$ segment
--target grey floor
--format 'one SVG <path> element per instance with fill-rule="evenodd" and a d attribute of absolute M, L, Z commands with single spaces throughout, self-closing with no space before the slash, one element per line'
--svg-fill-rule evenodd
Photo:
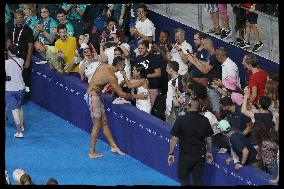
<path fill-rule="evenodd" d="M 148 8 L 156 12 L 173 19 L 194 28 L 199 29 L 198 18 L 198 4 L 180 3 L 176 4 L 172 3 L 170 4 L 147 4 Z M 279 25 L 277 21 L 272 21 L 271 24 L 272 31 L 271 29 L 272 50 L 269 56 L 269 22 L 270 22 L 268 18 L 262 15 L 259 15 L 258 22 L 258 27 L 263 44 L 264 42 L 264 47 L 258 52 L 255 53 L 269 59 L 275 62 L 279 63 Z M 204 4 L 203 3 L 202 13 L 202 17 L 203 31 L 207 32 L 212 26 L 210 15 L 206 12 L 204 8 Z M 232 25 L 233 13 L 231 5 L 228 5 L 228 11 L 230 22 L 230 27 L 233 28 Z M 251 37 L 251 43 L 255 42 L 254 34 Z M 224 40 L 229 42 L 234 40 L 231 38 Z M 251 51 L 252 47 L 247 50 Z"/>

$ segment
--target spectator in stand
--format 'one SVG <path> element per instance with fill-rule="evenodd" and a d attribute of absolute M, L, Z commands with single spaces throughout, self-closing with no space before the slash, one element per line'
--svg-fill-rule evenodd
<path fill-rule="evenodd" d="M 79 71 L 82 80 L 86 80 L 88 83 L 90 82 L 92 77 L 94 73 L 94 71 L 100 63 L 99 61 L 100 59 L 98 56 L 96 57 L 93 56 L 92 53 L 90 46 L 89 47 L 86 43 L 82 43 L 80 48 L 82 52 L 81 52 L 83 59 L 80 63 L 79 66 Z"/>
<path fill-rule="evenodd" d="M 136 24 L 135 22 L 135 27 L 131 27 L 130 30 L 131 35 L 133 35 L 135 39 L 134 41 L 130 42 L 133 45 L 130 45 L 132 51 L 133 49 L 136 54 L 136 57 L 139 53 L 137 48 L 136 50 L 137 45 L 140 40 L 146 40 L 150 43 L 153 43 L 151 42 L 155 41 L 155 29 L 154 25 L 151 20 L 147 17 L 148 11 L 147 6 L 144 4 L 139 4 L 137 7 L 137 16 L 138 16 Z"/>
<path fill-rule="evenodd" d="M 107 11 L 107 15 L 108 17 L 112 17 L 117 20 L 118 24 L 119 24 L 119 28 L 124 32 L 126 27 L 126 19 L 125 15 L 128 4 L 110 4 L 110 5 Z"/>
<path fill-rule="evenodd" d="M 167 53 L 167 60 L 175 61 L 179 63 L 179 69 L 178 73 L 181 75 L 185 75 L 188 71 L 188 66 L 187 61 L 188 63 L 187 55 L 188 53 L 192 53 L 192 47 L 185 39 L 185 31 L 179 28 L 177 29 L 175 29 L 175 42 L 176 42 L 172 47 L 172 51 L 171 49 L 170 53 Z"/>
<path fill-rule="evenodd" d="M 35 39 L 40 41 L 44 44 L 47 45 L 53 45 L 56 38 L 55 30 L 58 24 L 54 19 L 50 17 L 50 12 L 48 7 L 44 6 L 42 6 L 41 9 L 41 18 L 38 19 L 35 28 L 35 33 L 34 35 Z"/>
<path fill-rule="evenodd" d="M 13 30 L 9 30 L 8 33 L 7 47 L 8 47 L 12 44 L 14 44 L 19 47 L 16 49 L 20 52 L 17 52 L 19 58 L 21 58 L 24 60 L 23 73 L 23 77 L 25 84 L 25 85 L 28 89 L 30 87 L 30 83 L 31 65 L 30 67 L 31 62 L 31 58 L 33 50 L 33 41 L 34 43 L 32 31 L 29 26 L 25 25 L 24 22 L 24 16 L 23 12 L 16 12 L 15 16 L 16 22 L 15 27 L 14 25 Z M 24 99 L 24 103 L 26 103 L 29 99 L 29 93 L 26 93 Z"/>
<path fill-rule="evenodd" d="M 228 112 L 226 116 L 226 118 L 229 122 L 232 129 L 233 130 L 239 132 L 240 132 L 244 135 L 252 142 L 251 134 L 250 133 L 252 125 L 253 124 L 251 119 L 241 112 L 241 106 L 237 105 L 232 101 L 231 97 L 227 96 L 222 98 L 221 98 L 220 102 L 221 106 L 222 109 Z"/>
<path fill-rule="evenodd" d="M 108 20 L 106 26 L 103 30 L 101 34 L 99 44 L 101 41 L 101 39 L 106 39 L 110 37 L 110 35 L 111 31 L 118 30 L 114 33 L 118 33 L 120 37 L 121 35 L 122 37 L 122 34 L 118 27 L 118 23 L 115 19 L 111 18 L 109 19 Z"/>
<path fill-rule="evenodd" d="M 277 161 L 277 154 L 279 150 L 279 146 L 273 141 L 269 132 L 267 132 L 267 129 L 266 124 L 258 121 L 256 121 L 252 129 L 252 134 L 255 142 L 258 146 L 257 151 L 258 153 L 256 157 L 258 160 L 262 160 L 265 168 L 266 172 L 274 176 L 278 176 L 278 169 L 279 169 Z"/>
<path fill-rule="evenodd" d="M 78 39 L 78 43 L 77 43 L 79 47 L 79 49 L 77 49 L 77 50 L 79 54 L 83 53 L 78 51 L 80 51 L 80 46 L 81 48 L 82 43 L 84 43 L 88 45 L 91 51 L 91 52 L 94 59 L 96 55 L 97 57 L 97 52 L 95 48 L 91 42 L 90 43 L 90 38 L 89 34 L 82 34 L 80 35 L 79 35 Z M 77 52 L 75 53 L 77 54 Z M 79 55 L 75 55 L 77 56 Z"/>
<path fill-rule="evenodd" d="M 123 56 L 126 60 L 126 65 L 124 71 L 125 69 L 126 74 L 128 79 L 130 79 L 131 72 L 130 61 L 129 59 L 130 55 L 130 46 L 126 43 L 122 43 L 120 39 L 120 34 L 117 29 L 114 28 L 114 30 L 111 30 L 111 32 L 108 38 L 103 38 L 100 45 L 100 51 L 101 61 L 104 63 L 112 64 L 115 56 L 115 49 L 117 49 L 119 47 L 122 51 L 123 53 L 120 55 Z"/>
<path fill-rule="evenodd" d="M 209 62 L 208 64 L 201 61 L 197 61 L 192 63 L 196 65 L 196 66 L 203 74 L 207 74 L 208 82 L 207 89 L 208 99 L 211 105 L 212 111 L 219 120 L 220 118 L 220 95 L 218 91 L 214 88 L 212 87 L 213 85 L 213 81 L 215 80 L 222 79 L 222 70 L 221 63 L 217 60 L 216 56 L 216 52 L 212 39 L 208 38 L 204 38 L 206 39 L 201 40 L 202 45 L 205 50 L 209 53 L 210 57 Z"/>
<path fill-rule="evenodd" d="M 59 7 L 60 8 L 62 3 L 55 4 L 51 4 L 49 3 L 47 4 L 36 4 L 36 8 L 35 8 L 37 12 L 37 17 L 40 17 L 41 15 L 41 8 L 43 7 L 47 7 L 49 11 L 49 15 L 51 18 L 56 19 L 56 11 Z"/>
<path fill-rule="evenodd" d="M 256 39 L 256 43 L 253 48 L 252 51 L 256 52 L 260 50 L 264 45 L 261 40 L 260 35 L 258 30 L 257 25 L 258 14 L 257 14 L 253 12 L 255 9 L 256 4 L 246 3 L 247 4 L 242 4 L 240 5 L 246 9 L 246 26 L 244 39 L 244 43 L 243 43 L 239 46 L 242 48 L 249 48 L 251 47 L 250 40 L 251 32 L 255 32 L 254 33 Z"/>
<path fill-rule="evenodd" d="M 26 24 L 30 27 L 33 32 L 34 35 L 35 31 L 35 26 L 37 22 L 37 17 L 35 12 L 36 12 L 34 5 L 35 4 L 24 4 L 24 6 L 22 7 L 24 7 L 23 11 L 25 15 L 24 20 L 25 20 L 25 24 Z"/>
<path fill-rule="evenodd" d="M 159 80 L 159 79 L 161 76 L 161 68 L 160 61 L 155 54 L 151 53 L 150 54 L 148 50 L 149 48 L 149 44 L 148 40 L 142 40 L 139 44 L 138 48 L 139 52 L 140 55 L 136 57 L 135 65 L 138 64 L 140 64 L 144 66 L 147 71 L 147 78 L 149 82 L 149 94 L 152 108 L 158 93 L 158 89 L 160 85 Z"/>
<path fill-rule="evenodd" d="M 152 106 L 151 105 L 149 95 L 149 86 L 147 78 L 147 71 L 143 65 L 139 64 L 134 66 L 133 65 L 132 73 L 133 79 L 129 80 L 128 79 L 125 71 L 121 71 L 122 74 L 124 79 L 124 83 L 126 84 L 128 88 L 137 88 L 137 94 L 133 94 L 133 98 L 137 99 L 136 100 L 136 106 L 137 108 L 150 114 Z"/>
<path fill-rule="evenodd" d="M 59 185 L 57 180 L 53 178 L 51 178 L 47 181 L 46 185 Z"/>
<path fill-rule="evenodd" d="M 169 41 L 170 33 L 168 31 L 164 30 L 160 32 L 159 39 L 159 43 L 154 43 L 153 46 L 156 46 L 157 51 L 162 55 L 164 61 L 166 62 L 171 61 L 168 58 L 167 53 L 168 53 L 172 50 L 172 46 Z"/>
<path fill-rule="evenodd" d="M 277 74 L 270 75 L 268 79 L 265 87 L 265 91 L 264 95 L 270 98 L 272 102 L 270 107 L 269 108 L 273 115 L 273 122 L 275 122 L 277 116 L 279 116 L 278 111 L 279 113 L 279 90 L 278 92 L 279 86 L 279 75 Z M 278 75 L 278 77 L 273 79 L 273 75 Z"/>
<path fill-rule="evenodd" d="M 271 104 L 271 100 L 269 97 L 263 96 L 259 99 L 259 104 L 258 102 L 259 108 L 257 111 L 255 109 L 249 110 L 248 109 L 248 103 L 247 105 L 249 94 L 249 90 L 247 86 L 244 91 L 244 103 L 243 101 L 241 112 L 252 119 L 253 121 L 254 122 L 259 121 L 265 124 L 266 130 L 268 132 L 270 132 L 272 130 L 273 126 L 273 117 L 272 113 L 268 110 Z"/>
<path fill-rule="evenodd" d="M 166 109 L 165 113 L 166 117 L 166 121 L 171 125 L 174 125 L 174 123 L 180 112 L 180 110 L 179 106 L 175 106 L 173 102 L 175 98 L 176 100 L 183 95 L 184 90 L 182 82 L 182 78 L 178 73 L 179 68 L 179 64 L 178 63 L 174 61 L 170 61 L 167 65 L 167 72 L 171 78 L 168 82 L 168 88 L 166 102 Z"/>
<path fill-rule="evenodd" d="M 224 82 L 225 79 L 229 76 L 235 77 L 237 80 L 237 87 L 241 88 L 239 75 L 239 71 L 237 66 L 236 63 L 231 60 L 228 56 L 228 54 L 224 47 L 221 47 L 216 50 L 216 56 L 217 60 L 221 63 L 222 69 L 222 81 L 219 79 L 218 80 L 214 80 L 213 83 L 218 86 L 221 87 L 223 86 L 222 82 Z"/>
<path fill-rule="evenodd" d="M 67 65 L 61 65 L 64 66 L 64 71 L 71 72 L 77 72 L 79 71 L 79 67 L 73 63 L 77 46 L 75 37 L 71 37 L 67 35 L 67 30 L 65 25 L 63 24 L 59 24 L 57 28 L 58 33 L 60 38 L 55 42 L 55 48 L 58 52 L 60 50 L 63 52 L 64 56 L 64 60 L 66 64 Z"/>
<path fill-rule="evenodd" d="M 201 62 L 203 63 L 201 63 L 203 67 L 208 65 L 209 63 L 210 55 L 208 51 L 206 50 L 201 42 L 201 40 L 206 38 L 207 37 L 204 33 L 198 32 L 194 35 L 194 43 L 197 49 L 198 50 L 194 53 L 196 54 L 188 54 L 188 59 L 189 63 L 188 64 L 190 68 L 188 69 L 190 70 L 189 72 L 194 80 L 207 87 L 208 83 L 208 79 L 206 75 L 206 74 L 202 73 L 205 71 L 201 69 L 193 63 L 191 62 L 196 62 L 196 61 Z"/>
<path fill-rule="evenodd" d="M 211 20 L 212 18 L 213 28 L 212 28 L 207 32 L 210 33 L 214 33 L 216 35 L 220 35 L 221 33 L 221 28 L 219 24 L 219 12 L 217 4 L 205 4 L 206 12 L 209 12 L 210 14 Z"/>
<path fill-rule="evenodd" d="M 245 136 L 241 133 L 232 129 L 228 121 L 226 120 L 221 120 L 218 124 L 217 126 L 224 135 L 229 138 L 229 140 L 231 148 L 231 153 L 235 154 L 235 156 L 232 155 L 232 156 L 226 159 L 227 164 L 230 164 L 231 161 L 234 161 L 236 170 L 240 170 L 242 167 L 246 165 L 250 165 L 259 168 L 259 163 L 256 158 L 257 153 L 254 147 Z"/>
<path fill-rule="evenodd" d="M 56 17 L 60 25 L 61 24 L 65 24 L 67 31 L 68 36 L 72 36 L 70 37 L 74 36 L 74 28 L 72 24 L 70 22 L 66 17 L 66 13 L 64 9 L 60 8 L 59 7 L 56 11 Z M 58 37 L 58 32 L 56 32 L 57 34 Z"/>
<path fill-rule="evenodd" d="M 221 18 L 222 25 L 220 37 L 222 38 L 220 39 L 227 39 L 229 36 L 230 38 L 231 32 L 229 24 L 229 19 L 227 11 L 227 4 L 217 4 L 218 8 Z"/>
<path fill-rule="evenodd" d="M 256 105 L 261 96 L 263 96 L 264 95 L 265 87 L 267 80 L 268 75 L 264 70 L 260 68 L 258 60 L 256 56 L 251 54 L 249 55 L 245 55 L 245 57 L 243 59 L 244 65 L 245 63 L 247 65 L 247 69 L 251 72 L 248 85 L 251 93 L 249 97 L 250 103 L 253 103 L 251 104 Z"/>
<path fill-rule="evenodd" d="M 14 121 L 16 125 L 17 131 L 14 136 L 14 137 L 19 138 L 23 138 L 24 124 L 23 109 L 22 107 L 24 95 L 24 88 L 25 84 L 24 83 L 22 74 L 23 70 L 24 60 L 17 55 L 18 51 L 18 47 L 14 44 L 12 44 L 12 45 L 8 47 L 8 53 L 9 59 L 5 61 L 5 71 L 6 75 L 5 90 L 5 100 L 6 110 L 11 110 L 13 115 Z"/>
<path fill-rule="evenodd" d="M 50 69 L 54 69 L 61 73 L 62 71 L 62 65 L 58 63 L 57 58 L 57 51 L 54 46 L 45 45 L 41 42 L 40 41 L 36 41 L 34 44 L 35 50 L 38 54 L 39 56 L 32 56 L 33 61 L 36 62 L 40 62 L 40 57 L 45 61 L 47 61 L 48 64 Z"/>
<path fill-rule="evenodd" d="M 223 84 L 224 86 L 225 87 L 221 88 L 216 85 L 212 84 L 212 88 L 213 86 L 222 96 L 222 97 L 226 96 L 230 96 L 234 104 L 235 102 L 238 105 L 242 105 L 244 97 L 242 94 L 243 93 L 241 89 L 237 87 L 237 82 L 236 78 L 232 77 L 233 76 L 229 76 L 224 80 Z"/>
<path fill-rule="evenodd" d="M 87 5 L 85 4 L 71 4 L 63 3 L 62 6 L 62 8 L 66 11 L 69 22 L 70 21 L 74 28 L 74 36 L 77 37 L 79 36 L 77 35 L 84 33 L 84 29 L 83 18 L 86 8 Z"/>
<path fill-rule="evenodd" d="M 245 24 L 246 21 L 245 10 L 240 7 L 240 4 L 232 4 L 234 14 L 235 14 L 236 19 L 236 23 L 234 27 L 235 31 L 238 32 L 239 36 L 238 34 L 239 37 L 236 38 L 237 46 L 238 46 L 244 43 Z"/>

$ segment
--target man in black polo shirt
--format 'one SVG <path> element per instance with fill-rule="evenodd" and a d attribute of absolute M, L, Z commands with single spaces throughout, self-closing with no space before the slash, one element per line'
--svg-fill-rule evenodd
<path fill-rule="evenodd" d="M 192 181 L 193 185 L 203 185 L 203 178 L 204 162 L 205 154 L 209 164 L 213 162 L 213 157 L 211 151 L 212 146 L 211 139 L 212 134 L 213 136 L 213 131 L 209 122 L 207 118 L 198 112 L 199 106 L 199 101 L 193 98 L 188 105 L 188 112 L 183 116 L 178 117 L 171 131 L 172 138 L 170 144 L 170 150 L 168 158 L 168 164 L 171 165 L 174 161 L 174 149 L 178 139 L 180 140 L 179 145 L 179 151 L 178 168 L 177 173 L 180 180 L 182 186 L 189 185 L 189 178 L 191 172 L 192 174 Z M 208 146 L 208 150 L 206 154 L 206 151 L 206 141 Z"/>
<path fill-rule="evenodd" d="M 19 48 L 19 57 L 23 59 L 25 61 L 24 64 L 23 77 L 25 84 L 26 87 L 30 87 L 30 65 L 31 57 L 33 49 L 33 44 L 34 40 L 33 37 L 33 33 L 29 26 L 28 25 L 24 25 L 24 13 L 20 11 L 19 11 L 15 13 L 16 24 L 15 25 L 12 29 L 12 31 L 9 31 L 8 34 L 7 47 L 11 45 L 12 44 L 16 44 Z M 25 101 L 26 103 L 29 98 L 29 96 L 27 92 L 24 99 L 24 103 Z"/>
<path fill-rule="evenodd" d="M 146 40 L 142 40 L 140 43 L 139 41 L 138 50 L 140 54 L 136 59 L 135 64 L 140 64 L 144 66 L 147 72 L 147 78 L 149 82 L 149 95 L 152 108 L 158 94 L 158 90 L 160 86 L 160 80 L 159 80 L 161 76 L 161 66 L 162 68 L 161 61 L 163 60 L 159 60 L 157 55 L 153 54 L 154 53 L 149 53 L 148 48 L 149 50 L 149 42 Z"/>

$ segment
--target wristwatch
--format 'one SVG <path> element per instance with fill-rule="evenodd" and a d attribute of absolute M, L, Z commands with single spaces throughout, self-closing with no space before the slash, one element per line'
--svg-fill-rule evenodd
<path fill-rule="evenodd" d="M 169 157 L 171 155 L 174 155 L 173 151 L 172 153 L 168 153 Z"/>

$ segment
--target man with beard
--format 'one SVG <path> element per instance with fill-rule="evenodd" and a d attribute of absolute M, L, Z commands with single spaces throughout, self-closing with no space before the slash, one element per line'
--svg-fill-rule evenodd
<path fill-rule="evenodd" d="M 93 122 L 93 126 L 91 136 L 91 141 L 89 154 L 89 158 L 98 158 L 103 157 L 103 154 L 97 153 L 95 149 L 96 143 L 100 129 L 103 128 L 103 132 L 111 146 L 111 151 L 117 153 L 121 155 L 125 155 L 117 146 L 114 141 L 111 133 L 108 127 L 107 120 L 104 108 L 104 105 L 102 101 L 101 93 L 106 84 L 110 83 L 113 89 L 119 96 L 124 98 L 127 100 L 133 98 L 131 94 L 123 92 L 121 88 L 118 84 L 116 76 L 114 74 L 115 72 L 124 70 L 125 64 L 125 59 L 121 57 L 115 57 L 112 65 L 108 64 L 98 63 L 93 71 L 94 73 L 89 83 L 89 86 L 87 90 L 87 94 L 85 94 L 85 99 L 87 103 L 90 107 L 90 111 Z M 84 52 L 87 53 L 89 52 Z"/>
<path fill-rule="evenodd" d="M 16 23 L 12 30 L 13 31 L 8 31 L 7 49 L 11 44 L 15 44 L 18 48 L 19 52 L 18 53 L 20 58 L 22 58 L 25 62 L 24 61 L 23 77 L 25 84 L 26 87 L 30 87 L 30 73 L 31 69 L 30 68 L 30 64 L 33 48 L 33 41 L 34 41 L 33 37 L 33 33 L 29 26 L 28 25 L 24 25 L 24 14 L 21 10 L 15 13 L 15 15 Z M 30 94 L 26 93 L 24 99 L 24 103 L 28 101 L 29 99 L 29 95 Z"/>
<path fill-rule="evenodd" d="M 79 68 L 77 64 L 76 66 L 73 62 L 75 56 L 75 52 L 77 48 L 76 39 L 75 37 L 71 37 L 67 35 L 67 30 L 65 25 L 63 24 L 59 24 L 57 28 L 58 33 L 60 38 L 55 42 L 55 49 L 58 51 L 62 51 L 64 55 L 64 57 L 65 65 L 61 65 L 64 66 L 64 71 L 71 72 L 78 72 L 79 70 Z"/>

